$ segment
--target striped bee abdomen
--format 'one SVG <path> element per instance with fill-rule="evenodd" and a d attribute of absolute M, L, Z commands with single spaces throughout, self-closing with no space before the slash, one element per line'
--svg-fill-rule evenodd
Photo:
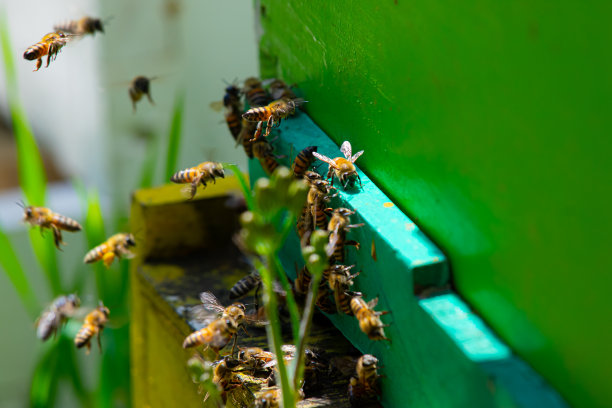
<path fill-rule="evenodd" d="M 303 178 L 304 172 L 308 170 L 315 158 L 312 153 L 317 151 L 317 146 L 309 146 L 299 152 L 299 153 L 296 157 L 293 164 L 293 173 L 296 178 Z"/>
<path fill-rule="evenodd" d="M 69 231 L 80 231 L 82 228 L 80 224 L 74 220 L 68 217 L 58 214 L 53 214 L 53 222 L 58 228 Z"/>
<path fill-rule="evenodd" d="M 104 243 L 94 248 L 87 253 L 84 259 L 85 264 L 86 263 L 92 263 L 102 259 L 105 254 L 110 251 L 110 247 L 108 244 Z"/>
<path fill-rule="evenodd" d="M 268 175 L 270 175 L 275 171 L 278 166 L 279 168 L 279 164 L 271 154 L 269 154 L 263 159 L 259 159 L 262 166 Z"/>
<path fill-rule="evenodd" d="M 79 331 L 75 337 L 75 344 L 77 348 L 80 348 L 86 345 L 93 336 L 94 334 L 94 329 L 91 327 L 93 326 L 85 325 Z"/>
<path fill-rule="evenodd" d="M 203 329 L 195 332 L 187 336 L 184 341 L 182 347 L 184 348 L 188 348 L 198 346 L 205 343 L 204 335 L 203 331 L 207 329 L 205 328 Z"/>
<path fill-rule="evenodd" d="M 257 122 L 262 121 L 267 121 L 272 114 L 272 110 L 266 106 L 261 107 L 256 107 L 250 109 L 241 116 L 248 121 L 253 121 Z"/>
<path fill-rule="evenodd" d="M 200 171 L 196 168 L 188 168 L 190 169 L 183 170 L 176 173 L 171 177 L 171 181 L 175 183 L 188 183 L 192 182 L 200 175 Z"/>
<path fill-rule="evenodd" d="M 258 274 L 252 273 L 241 279 L 230 289 L 229 297 L 231 300 L 240 298 L 244 296 L 249 292 L 260 284 L 261 280 Z"/>

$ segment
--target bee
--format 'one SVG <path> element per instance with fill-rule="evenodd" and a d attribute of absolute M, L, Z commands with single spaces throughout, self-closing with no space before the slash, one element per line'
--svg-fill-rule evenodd
<path fill-rule="evenodd" d="M 239 364 L 238 360 L 233 359 L 227 356 L 217 364 L 213 371 L 213 383 L 216 384 L 221 392 L 220 395 L 225 405 L 227 402 L 227 395 L 233 390 L 240 387 L 246 387 L 243 383 L 236 375 L 236 368 Z M 208 396 L 207 394 L 204 399 L 204 403 Z"/>
<path fill-rule="evenodd" d="M 252 136 L 257 130 L 257 124 L 252 122 L 246 121 L 245 119 L 241 119 L 241 131 L 237 139 L 237 144 L 242 144 L 246 154 L 250 158 L 254 158 L 253 149 L 253 142 L 251 142 Z"/>
<path fill-rule="evenodd" d="M 129 233 L 119 233 L 112 236 L 103 243 L 90 250 L 85 256 L 84 263 L 93 263 L 102 260 L 107 269 L 109 268 L 115 258 L 133 258 L 134 254 L 130 250 L 131 247 L 135 247 L 136 243 L 133 234 Z"/>
<path fill-rule="evenodd" d="M 338 178 L 344 189 L 346 189 L 349 184 L 354 184 L 355 175 L 359 181 L 361 187 L 361 180 L 354 164 L 354 162 L 365 152 L 362 150 L 351 156 L 352 152 L 352 148 L 350 142 L 344 141 L 340 149 L 345 157 L 339 157 L 332 159 L 317 152 L 313 152 L 313 155 L 320 160 L 326 162 L 329 166 L 327 176 L 331 181 L 333 187 L 333 178 L 334 174 Z"/>
<path fill-rule="evenodd" d="M 309 183 L 315 180 L 321 180 L 322 178 L 323 177 L 319 174 L 313 171 L 305 171 L 304 174 L 304 179 Z"/>
<path fill-rule="evenodd" d="M 47 62 L 46 67 L 48 67 L 51 61 L 56 59 L 57 55 L 61 49 L 63 47 L 67 44 L 69 37 L 68 35 L 62 32 L 53 32 L 44 36 L 41 41 L 27 48 L 23 55 L 24 59 L 32 61 L 37 59 L 36 68 L 34 71 L 38 71 L 42 65 L 42 58 L 47 54 Z"/>
<path fill-rule="evenodd" d="M 193 199 L 196 193 L 197 188 L 200 183 L 206 188 L 206 180 L 212 180 L 213 183 L 216 183 L 216 177 L 224 178 L 224 173 L 223 164 L 216 162 L 209 161 L 198 164 L 200 165 L 177 172 L 171 177 L 171 181 L 175 183 L 191 183 L 183 191 L 189 195 L 189 200 Z"/>
<path fill-rule="evenodd" d="M 296 99 L 296 95 L 291 89 L 293 85 L 289 86 L 283 81 L 279 79 L 274 79 L 269 85 L 269 91 L 270 95 L 273 100 L 286 99 Z"/>
<path fill-rule="evenodd" d="M 77 348 L 87 347 L 87 354 L 89 354 L 91 347 L 90 339 L 97 334 L 98 338 L 98 345 L 101 353 L 102 350 L 100 337 L 105 325 L 107 322 L 109 317 L 110 311 L 100 302 L 99 306 L 88 314 L 87 315 L 81 328 L 75 337 L 74 341 Z"/>
<path fill-rule="evenodd" d="M 349 400 L 352 406 L 363 406 L 374 401 L 381 392 L 378 384 L 378 380 L 381 376 L 377 372 L 377 367 L 378 359 L 372 355 L 368 354 L 365 354 L 358 359 L 356 367 L 356 376 L 351 377 L 349 384 L 348 391 Z"/>
<path fill-rule="evenodd" d="M 330 195 L 332 189 L 326 181 L 321 179 L 317 173 L 313 172 L 306 172 L 306 179 L 310 187 L 307 195 L 307 199 L 300 215 L 297 220 L 296 229 L 301 240 L 303 240 L 305 235 L 317 228 L 322 229 L 326 229 L 328 223 L 326 215 L 323 208 L 325 203 L 338 194 Z"/>
<path fill-rule="evenodd" d="M 298 99 L 288 100 L 280 99 L 272 102 L 265 106 L 254 107 L 246 111 L 242 116 L 246 121 L 258 122 L 258 126 L 262 126 L 263 122 L 267 122 L 266 130 L 263 136 L 266 137 L 270 134 L 272 128 L 279 126 L 282 120 L 294 113 L 297 106 L 305 101 Z M 257 131 L 252 140 L 259 138 Z"/>
<path fill-rule="evenodd" d="M 244 82 L 244 92 L 245 98 L 247 102 L 250 107 L 255 107 L 264 106 L 270 103 L 271 99 L 268 93 L 264 90 L 262 86 L 262 82 L 258 79 L 253 77 L 249 77 Z"/>
<path fill-rule="evenodd" d="M 231 134 L 236 141 L 237 141 L 242 129 L 242 118 L 241 120 L 242 104 L 240 98 L 242 91 L 232 83 L 225 88 L 225 94 L 223 100 L 212 102 L 210 105 L 213 110 L 218 111 L 224 106 L 226 108 L 225 119 Z"/>
<path fill-rule="evenodd" d="M 273 149 L 269 142 L 265 138 L 261 138 L 252 142 L 251 145 L 253 150 L 253 154 L 259 161 L 262 167 L 267 174 L 270 175 L 281 165 L 277 162 L 278 157 L 273 154 Z"/>
<path fill-rule="evenodd" d="M 261 277 L 257 271 L 254 271 L 234 284 L 230 290 L 229 299 L 238 299 L 243 297 L 252 290 L 256 288 L 255 297 L 257 299 L 257 294 L 262 282 Z"/>
<path fill-rule="evenodd" d="M 299 395 L 300 399 L 304 399 L 304 391 L 308 392 L 318 385 L 321 374 L 327 374 L 330 367 L 328 362 L 320 350 L 306 347 L 304 350 L 304 374 L 301 386 L 299 390 Z M 283 360 L 286 365 L 296 358 L 297 348 L 293 345 L 287 344 L 282 346 L 283 356 Z M 276 366 L 276 359 L 267 365 L 270 366 Z"/>
<path fill-rule="evenodd" d="M 237 339 L 235 335 L 240 327 L 248 334 L 244 326 L 245 323 L 259 323 L 253 318 L 246 315 L 246 310 L 244 305 L 240 303 L 235 303 L 227 307 L 222 306 L 212 292 L 202 292 L 200 295 L 201 305 L 192 308 L 192 313 L 202 318 L 205 313 L 202 309 L 215 313 L 220 316 L 202 329 L 195 332 L 186 337 L 183 344 L 183 348 L 206 345 L 212 349 L 217 354 L 234 337 L 234 343 L 232 349 L 232 355 L 233 355 Z"/>
<path fill-rule="evenodd" d="M 65 244 L 62 239 L 62 230 L 72 232 L 80 231 L 82 228 L 78 222 L 70 218 L 54 212 L 48 208 L 42 207 L 26 206 L 28 207 L 23 207 L 24 213 L 23 221 L 35 226 L 40 226 L 41 235 L 46 227 L 53 231 L 54 243 L 57 249 L 61 249 L 59 244 Z"/>
<path fill-rule="evenodd" d="M 151 104 L 154 105 L 154 101 L 152 99 L 150 91 L 150 82 L 158 77 L 154 77 L 136 76 L 132 81 L 128 90 L 129 95 L 133 105 L 133 111 L 136 112 L 136 102 L 140 101 L 144 95 L 146 95 Z"/>
<path fill-rule="evenodd" d="M 53 300 L 51 304 L 46 308 L 36 322 L 37 332 L 37 337 L 43 341 L 46 341 L 52 334 L 55 336 L 57 332 L 69 317 L 73 315 L 73 314 L 80 305 L 80 300 L 74 293 L 66 296 L 64 295 L 60 296 Z"/>
<path fill-rule="evenodd" d="M 273 352 L 266 351 L 258 347 L 249 347 L 247 348 L 240 348 L 237 354 L 237 359 L 243 367 L 253 372 L 264 371 L 270 371 L 268 365 L 277 359 Z"/>
<path fill-rule="evenodd" d="M 334 294 L 334 299 L 336 304 L 337 310 L 349 315 L 353 314 L 350 304 L 351 297 L 362 295 L 359 293 L 351 292 L 347 290 L 353 285 L 353 279 L 359 275 L 359 272 L 351 276 L 350 271 L 355 265 L 350 266 L 340 265 L 335 265 L 328 269 L 329 273 L 328 276 L 328 283 Z"/>
<path fill-rule="evenodd" d="M 197 347 L 202 345 L 213 350 L 216 354 L 227 345 L 237 332 L 239 327 L 235 320 L 230 317 L 223 317 L 215 320 L 205 327 L 192 333 L 186 337 L 183 343 L 183 348 Z"/>
<path fill-rule="evenodd" d="M 254 408 L 279 408 L 280 406 L 279 402 L 282 398 L 280 389 L 276 388 L 275 389 L 271 389 L 265 392 L 255 399 Z"/>
<path fill-rule="evenodd" d="M 57 32 L 61 32 L 74 34 L 79 35 L 84 35 L 89 34 L 94 35 L 98 31 L 104 34 L 103 21 L 100 19 L 86 16 L 78 20 L 72 20 L 55 26 L 54 28 Z"/>
<path fill-rule="evenodd" d="M 330 300 L 332 293 L 328 286 L 321 286 L 318 291 L 316 300 L 315 301 L 315 305 L 322 311 L 329 314 L 334 314 L 337 310 L 335 303 Z"/>
<path fill-rule="evenodd" d="M 380 316 L 388 313 L 388 311 L 374 311 L 373 308 L 378 304 L 378 298 L 372 299 L 370 302 L 366 303 L 361 296 L 356 296 L 351 298 L 350 305 L 352 310 L 359 322 L 360 329 L 372 340 L 391 340 L 386 337 L 385 336 L 383 328 L 389 325 L 384 325 L 380 319 Z"/>
<path fill-rule="evenodd" d="M 294 281 L 294 291 L 298 294 L 304 296 L 308 293 L 309 288 L 312 277 L 309 271 L 305 265 L 298 273 L 296 264 L 296 278 Z"/>
<path fill-rule="evenodd" d="M 346 233 L 349 229 L 356 228 L 363 226 L 363 223 L 357 224 L 350 224 L 349 216 L 355 214 L 355 212 L 346 208 L 338 208 L 333 210 L 327 229 L 330 231 L 329 240 L 329 244 L 327 248 L 327 254 L 333 262 L 343 264 L 345 257 L 345 246 L 350 245 L 355 246 L 358 250 L 360 246 L 359 243 L 353 240 L 346 241 Z M 332 209 L 326 209 L 327 212 Z"/>
<path fill-rule="evenodd" d="M 308 170 L 312 163 L 315 159 L 312 153 L 317 151 L 317 146 L 309 146 L 304 149 L 300 151 L 296 157 L 292 166 L 292 171 L 295 177 L 300 179 L 304 177 L 304 173 Z"/>

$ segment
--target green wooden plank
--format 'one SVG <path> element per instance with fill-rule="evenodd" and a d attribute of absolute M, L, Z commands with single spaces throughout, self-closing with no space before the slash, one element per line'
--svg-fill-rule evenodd
<path fill-rule="evenodd" d="M 331 207 L 343 206 L 356 209 L 359 213 L 352 218 L 355 223 L 364 222 L 365 226 L 349 233 L 349 239 L 355 239 L 363 245 L 360 251 L 348 249 L 347 264 L 356 264 L 361 273 L 355 282 L 354 290 L 362 291 L 367 299 L 379 297 L 378 310 L 391 310 L 391 314 L 383 317 L 384 322 L 391 325 L 384 330 L 392 342 L 372 342 L 361 332 L 354 317 L 345 315 L 327 315 L 337 327 L 361 352 L 375 354 L 384 365 L 383 404 L 390 407 L 401 406 L 429 407 L 436 406 L 495 406 L 494 398 L 486 385 L 486 378 L 476 364 L 468 359 L 428 314 L 423 311 L 413 294 L 414 284 L 442 286 L 448 282 L 448 270 L 446 258 L 406 215 L 402 213 L 380 189 L 358 168 L 363 186 L 362 190 L 340 191 L 339 197 L 331 201 Z M 299 113 L 281 125 L 279 138 L 273 143 L 277 154 L 288 156 L 280 161 L 288 164 L 291 152 L 295 155 L 306 146 L 317 145 L 319 152 L 330 157 L 341 155 L 338 147 L 304 114 Z M 284 268 L 291 277 L 295 277 L 294 263 L 301 260 L 297 235 L 292 233 L 281 255 Z M 264 174 L 257 160 L 251 160 L 249 166 L 251 183 Z M 370 249 L 372 240 L 376 241 L 377 261 L 372 258 Z M 326 172 L 326 166 L 321 166 L 319 172 Z M 356 144 L 354 150 L 360 150 Z"/>

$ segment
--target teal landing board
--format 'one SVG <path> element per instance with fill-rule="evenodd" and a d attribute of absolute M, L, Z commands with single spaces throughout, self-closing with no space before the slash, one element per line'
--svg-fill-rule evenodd
<path fill-rule="evenodd" d="M 352 217 L 352 223 L 365 223 L 364 227 L 351 230 L 346 238 L 356 240 L 362 244 L 359 251 L 352 247 L 347 248 L 347 265 L 357 265 L 354 271 L 360 271 L 352 290 L 363 292 L 365 300 L 379 297 L 378 309 L 392 312 L 382 317 L 383 323 L 390 325 L 384 330 L 392 342 L 370 340 L 359 329 L 357 320 L 352 316 L 335 314 L 327 315 L 336 326 L 361 352 L 374 354 L 384 367 L 381 372 L 386 376 L 382 379 L 382 404 L 387 407 L 489 407 L 498 406 L 485 374 L 476 363 L 470 360 L 427 312 L 423 310 L 414 294 L 415 284 L 423 287 L 447 285 L 449 278 L 449 268 L 445 256 L 405 214 L 358 168 L 363 188 L 346 191 L 339 188 L 340 194 L 328 204 L 333 208 L 341 206 L 357 210 L 357 214 Z M 270 137 L 276 154 L 285 157 L 279 161 L 288 167 L 290 160 L 301 150 L 310 145 L 318 146 L 318 152 L 332 158 L 342 155 L 338 147 L 304 113 L 298 113 L 279 127 Z M 295 279 L 296 267 L 303 266 L 297 234 L 291 234 L 281 254 L 281 261 L 288 275 Z M 265 175 L 257 160 L 250 160 L 249 167 L 251 183 Z M 328 165 L 324 163 L 316 170 L 325 175 Z M 376 247 L 377 261 L 373 259 L 371 252 L 372 241 Z M 359 146 L 353 146 L 354 152 L 359 151 Z"/>

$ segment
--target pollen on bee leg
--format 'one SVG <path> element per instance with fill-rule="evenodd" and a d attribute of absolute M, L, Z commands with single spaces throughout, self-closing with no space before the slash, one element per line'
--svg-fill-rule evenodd
<path fill-rule="evenodd" d="M 114 260 L 115 258 L 115 253 L 113 252 L 107 252 L 103 257 L 102 259 L 105 266 L 108 269 Z"/>

